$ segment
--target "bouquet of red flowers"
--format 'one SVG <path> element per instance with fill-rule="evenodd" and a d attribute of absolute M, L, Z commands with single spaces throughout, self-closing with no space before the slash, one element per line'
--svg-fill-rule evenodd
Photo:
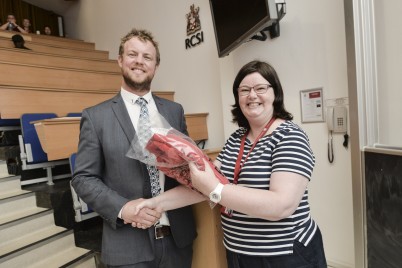
<path fill-rule="evenodd" d="M 141 144 L 136 136 L 132 142 L 131 147 L 127 155 L 128 156 L 149 165 L 154 165 L 166 175 L 177 180 L 180 183 L 195 190 L 191 183 L 190 172 L 188 162 L 194 162 L 199 170 L 205 170 L 205 165 L 203 159 L 212 167 L 216 176 L 223 185 L 228 183 L 228 179 L 219 172 L 211 161 L 195 143 L 192 139 L 169 126 L 168 128 L 151 128 L 152 135 L 146 143 L 147 144 Z M 165 125 L 168 123 L 163 119 Z"/>

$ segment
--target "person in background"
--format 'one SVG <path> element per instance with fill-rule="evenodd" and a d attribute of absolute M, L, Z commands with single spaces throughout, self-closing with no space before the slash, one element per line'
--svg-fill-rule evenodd
<path fill-rule="evenodd" d="M 182 133 L 188 134 L 183 109 L 180 104 L 164 99 L 152 94 L 151 83 L 160 63 L 159 46 L 149 31 L 134 29 L 121 39 L 118 61 L 122 74 L 122 83 L 120 91 L 115 97 L 93 107 L 85 109 L 82 114 L 79 144 L 72 184 L 79 197 L 103 218 L 102 251 L 102 259 L 109 267 L 156 268 L 190 268 L 192 261 L 192 245 L 197 233 L 191 207 L 186 205 L 165 214 L 153 209 L 143 208 L 135 215 L 137 204 L 147 198 L 163 193 L 173 192 L 176 200 L 193 192 L 152 167 L 126 156 L 135 135 L 148 129 L 147 124 L 140 123 L 146 118 L 151 118 L 159 112 L 168 121 L 170 125 Z"/>
<path fill-rule="evenodd" d="M 31 33 L 32 32 L 31 29 L 31 25 L 30 20 L 25 18 L 24 20 L 23 18 L 23 28 L 27 33 Z"/>
<path fill-rule="evenodd" d="M 12 36 L 12 40 L 14 44 L 15 48 L 25 49 L 30 50 L 29 48 L 25 47 L 25 41 L 23 37 L 19 34 L 16 34 Z"/>
<path fill-rule="evenodd" d="M 51 29 L 49 26 L 45 26 L 44 29 L 45 36 L 46 35 L 51 35 L 52 34 Z"/>
<path fill-rule="evenodd" d="M 27 33 L 23 28 L 18 25 L 17 26 L 16 20 L 14 15 L 10 14 L 7 17 L 7 21 L 1 26 L 0 27 L 1 30 L 5 30 L 19 32 L 25 34 Z"/>

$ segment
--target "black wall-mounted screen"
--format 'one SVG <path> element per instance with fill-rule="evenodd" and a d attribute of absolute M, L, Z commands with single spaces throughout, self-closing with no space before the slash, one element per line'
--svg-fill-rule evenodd
<path fill-rule="evenodd" d="M 215 34 L 219 57 L 225 56 L 257 32 L 260 31 L 262 27 L 272 20 L 270 13 L 270 7 L 275 9 L 275 3 L 273 0 L 273 5 L 268 3 L 272 0 L 210 0 L 210 4 L 214 26 Z"/>

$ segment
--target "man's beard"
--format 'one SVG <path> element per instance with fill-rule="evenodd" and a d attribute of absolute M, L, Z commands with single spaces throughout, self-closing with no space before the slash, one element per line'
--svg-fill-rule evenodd
<path fill-rule="evenodd" d="M 133 80 L 125 73 L 123 73 L 123 78 L 125 82 L 130 88 L 135 90 L 138 91 L 149 91 L 150 89 L 151 84 L 152 80 L 153 77 L 149 77 L 148 75 L 144 81 L 140 82 L 137 82 Z"/>

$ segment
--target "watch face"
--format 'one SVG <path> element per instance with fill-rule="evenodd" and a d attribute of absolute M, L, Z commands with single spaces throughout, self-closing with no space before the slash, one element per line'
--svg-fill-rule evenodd
<path fill-rule="evenodd" d="M 210 200 L 215 203 L 219 203 L 221 199 L 221 194 L 223 187 L 223 186 L 220 182 L 217 186 L 209 195 Z"/>
<path fill-rule="evenodd" d="M 210 198 L 210 200 L 216 203 L 218 203 L 220 200 L 220 195 L 217 193 L 213 193 L 215 192 L 211 193 Z"/>

